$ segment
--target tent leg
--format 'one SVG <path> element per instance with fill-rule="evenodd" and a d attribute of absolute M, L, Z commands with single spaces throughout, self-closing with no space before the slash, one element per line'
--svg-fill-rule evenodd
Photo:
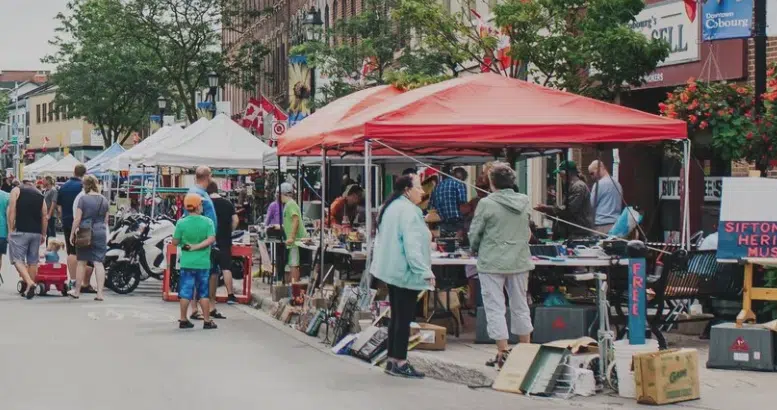
<path fill-rule="evenodd" d="M 684 169 L 683 194 L 683 209 L 681 210 L 683 215 L 682 221 L 683 221 L 681 237 L 684 248 L 689 251 L 691 246 L 690 241 L 691 231 L 690 233 L 689 209 L 690 211 L 689 202 L 689 179 L 691 155 L 691 144 L 690 140 L 684 140 L 684 159 L 683 163 Z"/>
<path fill-rule="evenodd" d="M 365 226 L 365 244 L 366 260 L 365 267 L 360 284 L 359 306 L 360 310 L 366 310 L 369 306 L 365 306 L 369 300 L 370 286 L 372 279 L 370 273 L 372 242 L 372 231 L 373 227 L 372 214 L 372 197 L 373 193 L 372 182 L 371 145 L 371 141 L 365 139 L 364 146 L 364 172 L 365 178 L 364 189 L 366 221 Z"/>
<path fill-rule="evenodd" d="M 319 264 L 319 272 L 318 279 L 321 283 L 321 287 L 323 288 L 325 275 L 325 249 L 326 245 L 325 240 L 325 224 L 326 204 L 327 174 L 327 153 L 325 148 L 322 148 L 321 155 L 322 159 L 321 164 L 321 196 L 320 194 L 321 204 L 320 235 L 319 240 L 319 251 L 320 255 Z M 314 282 L 311 286 L 315 286 Z"/>
<path fill-rule="evenodd" d="M 155 168 L 154 175 L 154 179 L 152 187 L 151 204 L 151 215 L 150 215 L 152 219 L 155 217 L 156 203 L 155 199 L 156 193 L 159 168 L 157 165 Z"/>

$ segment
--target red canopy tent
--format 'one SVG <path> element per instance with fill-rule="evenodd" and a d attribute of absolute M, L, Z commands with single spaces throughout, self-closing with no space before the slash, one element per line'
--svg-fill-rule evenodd
<path fill-rule="evenodd" d="M 282 155 L 309 155 L 319 153 L 322 147 L 347 152 L 362 152 L 365 138 L 383 141 L 386 145 L 420 154 L 441 154 L 472 150 L 488 151 L 505 147 L 567 147 L 571 145 L 609 143 L 648 142 L 687 138 L 687 126 L 685 122 L 666 118 L 612 104 L 490 73 L 485 73 L 455 79 L 427 86 L 404 93 L 351 116 L 330 130 L 312 136 L 297 133 L 294 140 L 285 135 L 278 151 Z"/>
<path fill-rule="evenodd" d="M 335 129 L 345 120 L 358 113 L 383 102 L 388 99 L 404 92 L 392 86 L 384 85 L 370 88 L 353 93 L 339 99 L 318 110 L 295 126 L 291 128 L 278 140 L 278 155 L 286 155 L 287 148 L 290 144 L 294 146 L 305 145 L 306 149 L 315 148 L 312 154 L 320 155 L 321 146 L 325 144 L 324 139 L 330 130 Z M 299 150 L 294 147 L 294 152 L 299 155 Z"/>

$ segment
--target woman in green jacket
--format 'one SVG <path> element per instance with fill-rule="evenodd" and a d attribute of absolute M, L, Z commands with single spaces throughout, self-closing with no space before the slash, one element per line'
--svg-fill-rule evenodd
<path fill-rule="evenodd" d="M 410 323 L 413 321 L 418 297 L 420 291 L 434 288 L 434 276 L 431 269 L 431 234 L 424 221 L 422 211 L 417 205 L 421 203 L 424 192 L 416 173 L 400 177 L 395 181 L 393 191 L 382 207 L 378 216 L 376 242 L 371 271 L 375 277 L 388 285 L 391 316 L 388 334 L 388 349 L 386 371 L 389 375 L 411 378 L 422 378 L 425 376 L 407 362 L 407 352 L 410 333 Z"/>
<path fill-rule="evenodd" d="M 529 245 L 531 234 L 528 215 L 530 209 L 528 196 L 515 192 L 515 172 L 506 164 L 496 163 L 489 172 L 489 179 L 492 193 L 479 202 L 472 222 L 470 226 L 469 238 L 472 251 L 478 254 L 478 272 L 489 337 L 496 341 L 498 352 L 494 362 L 500 369 L 506 358 L 509 338 L 506 316 L 505 288 L 509 299 L 511 333 L 519 336 L 520 343 L 529 343 L 531 334 L 533 330 L 527 298 L 528 280 L 529 271 L 534 270 Z"/>

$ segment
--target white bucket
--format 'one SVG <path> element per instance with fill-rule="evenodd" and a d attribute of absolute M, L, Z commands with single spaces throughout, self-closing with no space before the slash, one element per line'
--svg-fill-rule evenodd
<path fill-rule="evenodd" d="M 643 345 L 633 345 L 629 344 L 629 340 L 619 340 L 614 342 L 614 351 L 617 374 L 619 395 L 626 398 L 636 398 L 636 389 L 633 369 L 632 368 L 633 355 L 638 353 L 657 352 L 659 348 L 657 340 L 653 339 L 647 339 Z"/>

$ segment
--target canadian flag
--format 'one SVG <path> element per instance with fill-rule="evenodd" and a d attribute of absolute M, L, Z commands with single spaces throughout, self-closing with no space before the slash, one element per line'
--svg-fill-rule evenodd
<path fill-rule="evenodd" d="M 264 115 L 268 114 L 273 115 L 274 119 L 280 121 L 288 121 L 288 115 L 276 105 L 261 94 L 258 99 L 254 98 L 249 99 L 249 102 L 242 119 L 241 124 L 244 128 L 255 128 L 260 135 L 264 135 Z"/>
<path fill-rule="evenodd" d="M 499 30 L 483 20 L 482 16 L 473 9 L 470 9 L 471 13 L 475 16 L 478 30 L 480 38 L 494 37 L 497 41 L 496 48 L 488 55 L 484 56 L 481 72 L 487 72 L 491 71 L 491 66 L 495 58 L 499 62 L 499 69 L 504 70 L 512 65 L 512 59 L 509 54 L 510 48 L 510 38 L 501 30 Z"/>
<path fill-rule="evenodd" d="M 261 103 L 255 99 L 250 98 L 242 119 L 241 124 L 244 128 L 255 128 L 255 124 L 257 121 L 257 119 L 261 117 L 262 113 Z"/>
<path fill-rule="evenodd" d="M 46 136 L 42 137 L 42 148 L 45 149 L 47 145 L 50 141 L 50 138 Z"/>

